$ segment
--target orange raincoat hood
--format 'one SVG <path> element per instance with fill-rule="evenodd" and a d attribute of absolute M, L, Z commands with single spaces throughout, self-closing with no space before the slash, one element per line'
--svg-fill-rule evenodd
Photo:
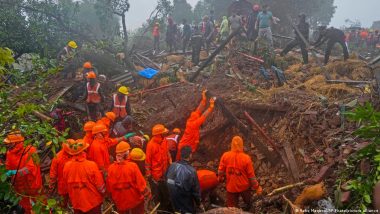
<path fill-rule="evenodd" d="M 233 137 L 231 144 L 231 151 L 234 152 L 243 152 L 243 140 L 240 136 L 237 136 Z"/>

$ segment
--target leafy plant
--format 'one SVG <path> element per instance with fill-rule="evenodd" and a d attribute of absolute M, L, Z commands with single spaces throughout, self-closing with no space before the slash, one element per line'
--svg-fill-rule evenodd
<path fill-rule="evenodd" d="M 367 103 L 366 105 L 359 107 L 352 112 L 346 113 L 349 119 L 356 122 L 361 126 L 353 134 L 370 142 L 367 146 L 363 148 L 354 154 L 348 159 L 346 168 L 342 173 L 342 179 L 338 182 L 347 182 L 348 188 L 351 192 L 352 197 L 350 203 L 345 207 L 349 208 L 360 209 L 363 213 L 372 203 L 372 198 L 373 188 L 380 179 L 380 125 L 380 112 L 377 112 L 371 104 Z M 369 167 L 369 172 L 362 172 L 359 166 L 364 160 Z"/>

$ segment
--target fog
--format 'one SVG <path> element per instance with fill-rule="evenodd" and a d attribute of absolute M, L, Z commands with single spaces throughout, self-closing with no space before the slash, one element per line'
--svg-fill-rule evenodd
<path fill-rule="evenodd" d="M 339 27 L 345 24 L 345 20 L 348 18 L 354 21 L 357 19 L 361 21 L 363 27 L 370 27 L 375 20 L 380 20 L 380 12 L 378 11 L 380 8 L 380 0 L 360 0 L 362 1 L 354 0 L 335 0 L 335 4 L 337 7 L 336 12 L 332 20 L 331 25 L 337 27 Z M 138 28 L 141 24 L 145 22 L 149 15 L 156 6 L 156 0 L 129 0 L 131 5 L 130 11 L 128 12 L 127 17 L 128 29 L 132 30 Z M 193 6 L 194 6 L 198 0 L 186 0 Z"/>

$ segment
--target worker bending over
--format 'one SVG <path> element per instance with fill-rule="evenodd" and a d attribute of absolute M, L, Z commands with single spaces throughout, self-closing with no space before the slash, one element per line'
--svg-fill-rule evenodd
<path fill-rule="evenodd" d="M 284 50 L 281 52 L 281 56 L 283 56 L 287 54 L 290 50 L 297 46 L 300 46 L 304 64 L 308 64 L 308 50 L 306 49 L 306 45 L 296 30 L 295 31 L 295 35 L 296 35 L 295 39 L 288 43 Z M 306 21 L 306 15 L 304 14 L 300 14 L 299 18 L 300 18 L 299 22 L 297 26 L 297 27 L 302 35 L 305 39 L 307 42 L 309 39 L 309 25 Z"/>
<path fill-rule="evenodd" d="M 169 150 L 171 157 L 172 160 L 175 160 L 176 158 L 177 153 L 177 149 L 181 132 L 182 131 L 178 128 L 174 128 L 172 132 L 172 134 L 167 137 L 166 138 L 168 145 Z"/>
<path fill-rule="evenodd" d="M 193 205 L 201 206 L 201 199 L 200 188 L 196 170 L 190 165 L 191 153 L 192 150 L 190 146 L 185 146 L 180 150 L 181 154 L 181 160 L 172 164 L 169 168 L 167 174 L 167 183 L 171 199 L 176 212 L 183 214 L 188 213 L 196 214 L 196 207 Z"/>
<path fill-rule="evenodd" d="M 171 204 L 169 199 L 169 195 L 166 183 L 165 175 L 168 168 L 171 163 L 170 155 L 168 149 L 167 142 L 165 138 L 168 133 L 168 129 L 164 125 L 158 124 L 152 128 L 152 139 L 148 142 L 146 152 L 146 158 L 145 162 L 146 172 L 146 176 L 149 182 L 156 204 L 160 203 L 159 209 L 167 212 L 171 212 L 172 210 Z"/>
<path fill-rule="evenodd" d="M 322 26 L 320 27 L 319 28 L 319 37 L 315 43 L 314 46 L 316 48 L 327 42 L 327 47 L 326 47 L 324 63 L 325 65 L 328 63 L 332 48 L 333 48 L 336 43 L 340 44 L 343 50 L 344 58 L 344 60 L 347 60 L 349 56 L 348 48 L 345 42 L 345 36 L 344 32 L 338 29 L 332 27 L 328 28 L 326 26 Z"/>
<path fill-rule="evenodd" d="M 80 139 L 70 146 L 69 150 L 69 154 L 72 155 L 71 160 L 66 163 L 63 170 L 63 176 L 64 184 L 67 188 L 69 196 L 70 201 L 75 214 L 82 214 L 86 213 L 97 214 L 101 214 L 101 208 L 106 190 L 106 187 L 104 182 L 103 177 L 96 163 L 92 161 L 87 160 L 85 151 L 89 145 L 84 143 L 83 140 Z"/>
<path fill-rule="evenodd" d="M 227 199 L 227 207 L 238 207 L 240 195 L 242 197 L 245 204 L 244 210 L 248 211 L 251 207 L 252 203 L 252 189 L 255 190 L 257 195 L 262 195 L 262 189 L 257 180 L 255 174 L 252 161 L 249 155 L 245 154 L 243 150 L 243 140 L 240 136 L 235 136 L 232 140 L 231 147 L 231 151 L 224 153 L 221 158 L 218 170 L 219 181 L 222 182 L 226 179 Z"/>
<path fill-rule="evenodd" d="M 116 206 L 118 213 L 123 214 L 144 214 L 144 198 L 150 196 L 150 192 L 147 188 L 146 182 L 144 178 L 137 165 L 129 159 L 129 151 L 131 147 L 128 143 L 124 142 L 120 142 L 116 148 L 116 161 L 112 164 L 110 166 L 108 170 L 107 183 L 107 189 L 110 194 L 112 199 Z"/>
<path fill-rule="evenodd" d="M 6 169 L 6 175 L 11 178 L 13 187 L 15 192 L 23 195 L 20 200 L 19 204 L 24 210 L 25 214 L 32 214 L 32 203 L 35 203 L 36 198 L 39 194 L 42 187 L 42 181 L 41 177 L 40 166 L 33 161 L 33 155 L 37 155 L 37 149 L 31 145 L 27 146 L 24 146 L 24 138 L 19 131 L 8 134 L 4 141 L 4 143 L 7 149 L 5 165 Z"/>
<path fill-rule="evenodd" d="M 184 146 L 190 146 L 192 149 L 192 153 L 196 152 L 197 149 L 199 144 L 200 136 L 200 128 L 201 126 L 205 121 L 209 114 L 213 111 L 216 98 L 211 98 L 209 102 L 210 102 L 209 108 L 205 111 L 204 110 L 206 107 L 206 103 L 207 95 L 206 97 L 207 90 L 205 90 L 202 94 L 202 99 L 199 105 L 196 110 L 192 112 L 186 123 L 186 127 L 183 135 L 178 146 L 178 150 L 180 151 Z M 177 157 L 176 160 L 180 160 L 180 153 L 177 153 Z"/>

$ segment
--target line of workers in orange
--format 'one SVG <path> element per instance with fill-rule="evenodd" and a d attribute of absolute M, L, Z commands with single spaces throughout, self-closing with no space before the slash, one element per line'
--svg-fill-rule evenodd
<path fill-rule="evenodd" d="M 152 127 L 152 139 L 144 139 L 144 137 L 134 136 L 132 141 L 131 135 L 114 138 L 109 137 L 110 127 L 115 118 L 115 113 L 108 112 L 105 117 L 97 122 L 87 122 L 84 126 L 85 135 L 83 139 L 74 140 L 70 139 L 62 143 L 62 148 L 51 163 L 49 190 L 50 195 L 56 193 L 63 198 L 62 206 L 66 208 L 69 201 L 75 213 L 101 213 L 101 207 L 106 196 L 110 197 L 119 213 L 133 213 L 140 214 L 144 213 L 144 201 L 149 200 L 154 200 L 156 204 L 160 203 L 159 210 L 171 212 L 190 213 L 196 213 L 196 206 L 201 207 L 201 199 L 213 192 L 219 183 L 226 181 L 227 207 L 238 207 L 239 198 L 242 197 L 247 209 L 251 208 L 252 190 L 256 190 L 256 194 L 261 195 L 262 189 L 256 179 L 251 158 L 243 150 L 243 139 L 237 135 L 232 139 L 231 150 L 223 154 L 219 163 L 218 175 L 214 172 L 207 170 L 196 170 L 190 165 L 191 154 L 196 152 L 199 144 L 200 136 L 200 127 L 214 108 L 215 98 L 211 98 L 207 109 L 206 91 L 204 91 L 200 105 L 191 114 L 187 121 L 185 132 L 179 141 L 179 129 L 175 129 L 175 134 L 168 136 L 169 131 L 164 125 L 158 124 Z M 42 189 L 42 182 L 39 165 L 33 161 L 32 156 L 36 154 L 36 148 L 30 145 L 24 146 L 24 138 L 20 132 L 13 132 L 8 134 L 4 142 L 7 147 L 6 162 L 7 176 L 11 177 L 15 191 L 23 195 L 20 205 L 27 213 L 31 213 L 32 202 Z M 174 146 L 179 152 L 170 154 L 170 148 Z M 172 164 L 172 158 L 176 156 L 177 161 Z M 148 189 L 144 174 L 150 184 Z M 112 147 L 116 145 L 116 149 L 113 155 Z M 136 143 L 136 137 L 142 141 Z M 144 146 L 145 140 L 149 142 Z M 146 155 L 144 152 L 146 146 Z"/>

